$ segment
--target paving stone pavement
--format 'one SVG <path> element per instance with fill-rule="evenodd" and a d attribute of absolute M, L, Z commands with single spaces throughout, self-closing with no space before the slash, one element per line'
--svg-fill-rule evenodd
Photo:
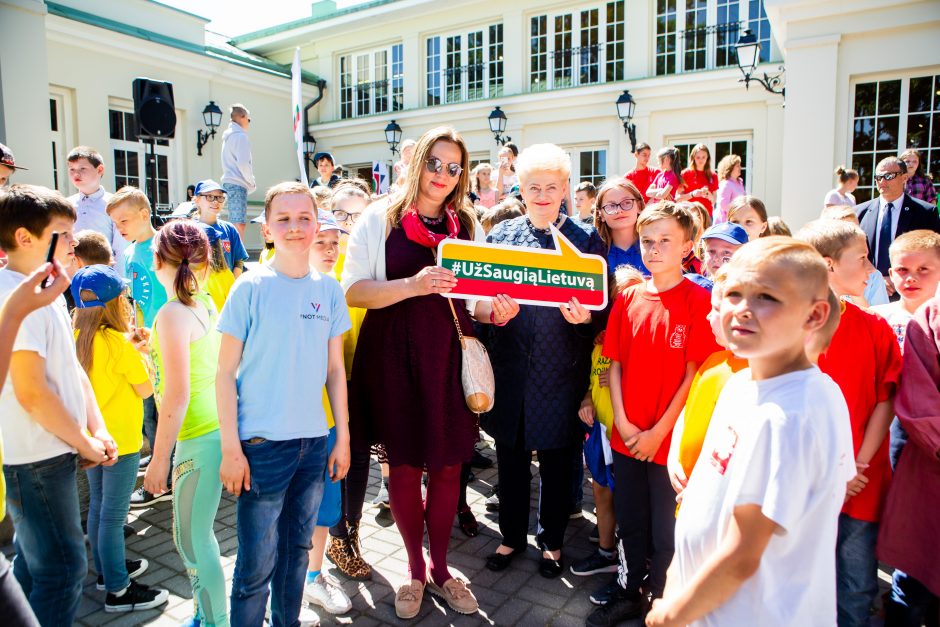
<path fill-rule="evenodd" d="M 407 557 L 389 511 L 370 505 L 380 483 L 379 465 L 373 463 L 361 529 L 362 548 L 374 571 L 372 582 L 357 582 L 343 578 L 327 559 L 324 563 L 352 599 L 353 609 L 343 616 L 331 616 L 318 607 L 322 625 L 418 625 L 423 626 L 464 625 L 580 626 L 593 607 L 588 600 L 590 593 L 607 582 L 608 574 L 577 578 L 566 569 L 569 564 L 590 554 L 595 548 L 587 539 L 595 521 L 589 481 L 585 481 L 583 517 L 570 520 L 564 553 L 566 573 L 554 580 L 543 579 L 537 572 L 538 551 L 532 537 L 527 555 L 515 559 L 508 570 L 497 573 L 485 569 L 485 558 L 500 544 L 496 514 L 485 511 L 485 499 L 496 480 L 496 469 L 477 470 L 468 490 L 468 501 L 482 529 L 479 536 L 469 539 L 454 525 L 449 554 L 453 573 L 470 581 L 481 608 L 479 614 L 463 617 L 426 592 L 420 614 L 412 621 L 401 621 L 394 615 L 394 587 L 405 581 Z M 131 512 L 130 523 L 138 533 L 127 540 L 127 559 L 147 558 L 151 564 L 138 581 L 170 590 L 169 603 L 155 610 L 112 615 L 103 611 L 104 593 L 95 589 L 96 574 L 89 572 L 78 614 L 77 625 L 120 627 L 140 625 L 176 626 L 193 615 L 191 587 L 173 543 L 171 502 L 161 502 L 152 507 Z M 235 499 L 225 493 L 215 523 L 227 582 L 230 586 L 236 556 Z M 530 537 L 534 535 L 537 500 L 537 471 L 533 463 Z M 495 462 L 495 451 L 489 445 L 482 451 Z M 640 621 L 632 621 L 628 627 L 640 626 Z"/>

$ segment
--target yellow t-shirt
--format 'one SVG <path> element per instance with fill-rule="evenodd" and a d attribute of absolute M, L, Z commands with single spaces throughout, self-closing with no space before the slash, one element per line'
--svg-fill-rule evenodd
<path fill-rule="evenodd" d="M 275 253 L 274 248 L 270 248 L 264 247 L 261 251 L 259 255 L 259 263 L 264 265 L 269 264 Z"/>
<path fill-rule="evenodd" d="M 346 370 L 346 374 L 347 380 L 351 379 L 351 374 L 353 359 L 358 339 L 367 310 L 363 308 L 353 307 L 348 307 L 351 324 L 351 328 L 343 336 L 344 363 Z M 338 256 L 337 262 L 334 268 L 334 274 L 338 281 L 341 277 L 345 259 L 345 252 L 341 252 Z"/>
<path fill-rule="evenodd" d="M 592 354 L 592 365 L 590 373 L 590 384 L 591 396 L 595 409 L 596 417 L 606 428 L 607 437 L 610 438 L 614 416 L 610 394 L 609 387 L 600 387 L 599 382 L 599 375 L 609 370 L 612 360 L 602 355 L 603 344 L 595 344 Z"/>
<path fill-rule="evenodd" d="M 228 295 L 235 280 L 233 272 L 226 268 L 225 270 L 210 272 L 205 285 L 205 289 L 211 297 L 217 311 L 221 311 L 227 299 Z"/>
<path fill-rule="evenodd" d="M 681 439 L 679 445 L 678 458 L 687 478 L 691 476 L 692 471 L 699 457 L 710 421 L 721 390 L 733 374 L 747 367 L 747 360 L 735 357 L 731 351 L 723 350 L 712 354 L 702 363 L 695 376 L 691 385 L 684 412 L 684 422 Z"/>
<path fill-rule="evenodd" d="M 89 378 L 106 426 L 117 445 L 119 456 L 140 451 L 142 443 L 143 402 L 131 386 L 146 382 L 149 376 L 144 357 L 121 332 L 109 328 L 101 328 L 96 334 L 93 346 L 93 360 Z"/>

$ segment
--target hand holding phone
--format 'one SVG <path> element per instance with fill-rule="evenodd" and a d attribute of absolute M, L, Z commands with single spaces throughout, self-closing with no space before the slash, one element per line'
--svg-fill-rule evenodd
<path fill-rule="evenodd" d="M 54 262 L 59 236 L 59 232 L 53 232 L 46 258 L 46 263 L 52 263 Z M 42 287 L 45 288 L 49 287 L 57 276 L 57 272 L 54 268 L 48 278 L 42 282 Z"/>

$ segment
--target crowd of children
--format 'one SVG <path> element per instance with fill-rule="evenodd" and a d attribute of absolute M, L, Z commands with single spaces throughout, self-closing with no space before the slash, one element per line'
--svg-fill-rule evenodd
<path fill-rule="evenodd" d="M 504 295 L 439 312 L 444 329 L 483 321 L 496 375 L 497 407 L 480 421 L 497 442 L 501 545 L 486 561 L 487 569 L 504 571 L 525 548 L 529 487 L 522 474 L 536 451 L 540 460 L 539 541 L 542 577 L 608 575 L 592 595 L 591 627 L 644 618 L 647 625 L 868 625 L 877 602 L 879 561 L 895 569 L 884 607 L 887 626 L 937 624 L 939 592 L 936 503 L 940 501 L 940 233 L 921 229 L 897 235 L 888 249 L 890 289 L 872 263 L 868 238 L 842 200 L 851 196 L 848 184 L 827 197 L 825 210 L 791 237 L 739 183 L 740 159 L 722 160 L 715 175 L 707 146 L 695 145 L 683 171 L 675 147 L 658 151 L 659 170 L 648 167 L 651 147 L 639 144 L 636 169 L 625 176 L 569 191 L 570 161 L 552 144 L 502 150 L 498 169 L 485 164 L 472 170 L 460 135 L 447 128 L 430 130 L 410 153 L 422 166 L 401 165 L 399 191 L 377 202 L 361 182 L 333 178 L 325 165 L 317 194 L 301 183 L 280 183 L 267 190 L 260 222 L 266 248 L 253 269 L 237 229 L 220 217 L 227 193 L 211 179 L 194 186 L 194 214 L 153 229 L 149 200 L 136 187 L 104 192 L 102 157 L 86 146 L 71 152 L 69 171 L 81 194 L 70 200 L 40 186 L 16 185 L 0 190 L 0 246 L 8 257 L 0 277 L 0 408 L 6 508 L 16 529 L 13 567 L 0 556 L 0 610 L 12 625 L 72 625 L 90 565 L 109 613 L 159 608 L 170 593 L 135 581 L 150 564 L 125 558 L 123 529 L 129 509 L 172 499 L 174 542 L 192 584 L 193 625 L 315 625 L 314 606 L 334 614 L 349 613 L 353 602 L 323 564 L 326 556 L 344 577 L 365 580 L 373 574 L 358 536 L 374 444 L 391 464 L 390 504 L 409 552 L 409 578 L 394 597 L 400 619 L 419 614 L 425 586 L 459 613 L 476 613 L 479 604 L 468 586 L 447 571 L 446 538 L 455 516 L 467 536 L 480 530 L 466 502 L 471 438 L 447 451 L 410 448 L 416 433 L 384 434 L 399 423 L 388 397 L 365 399 L 381 377 L 374 347 L 400 344 L 377 332 L 379 322 L 429 304 L 460 281 L 427 255 L 447 234 L 508 245 L 548 249 L 552 224 L 580 249 L 607 257 L 611 297 L 608 311 L 590 313 L 574 299 L 560 309 L 521 305 Z M 564 568 L 565 522 L 578 497 L 571 485 L 585 462 L 593 478 L 597 552 Z M 237 560 L 228 594 L 213 528 L 223 489 L 236 496 Z M 437 339 L 414 336 L 398 355 L 404 378 L 419 344 L 454 357 Z M 460 399 L 459 375 L 439 360 L 433 369 L 450 396 Z M 88 474 L 87 559 L 76 476 Z M 362 435 L 364 406 L 384 422 L 376 437 Z M 441 184 L 440 219 L 421 213 L 435 194 Z M 430 565 L 420 550 L 425 524 L 431 541 Z M 543 351 L 564 353 L 556 365 Z M 145 435 L 151 452 L 141 461 Z"/>

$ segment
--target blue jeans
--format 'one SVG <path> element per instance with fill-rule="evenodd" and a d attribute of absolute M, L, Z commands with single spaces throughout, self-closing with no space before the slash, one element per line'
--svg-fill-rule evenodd
<path fill-rule="evenodd" d="M 14 574 L 29 602 L 40 624 L 44 626 L 71 625 L 80 601 L 83 581 L 87 571 L 87 560 L 80 520 L 79 505 L 76 483 L 77 455 L 68 453 L 41 461 L 18 465 L 5 465 L 3 469 L 7 487 L 7 507 L 15 528 L 14 546 L 17 553 L 13 563 Z"/>
<path fill-rule="evenodd" d="M 316 526 L 318 509 L 322 498 L 327 457 L 327 436 L 279 441 L 258 438 L 242 442 L 242 449 L 250 467 L 251 489 L 242 493 L 237 502 L 237 526 L 238 550 L 232 585 L 230 623 L 237 626 L 260 626 L 264 618 L 269 589 L 271 593 L 272 627 L 294 627 L 298 624 L 312 535 Z"/>
<path fill-rule="evenodd" d="M 98 466 L 87 470 L 89 486 L 89 507 L 87 519 L 87 531 L 96 572 L 102 575 L 107 592 L 118 592 L 128 586 L 130 581 L 125 562 L 125 544 L 123 529 L 130 506 L 129 498 L 135 487 L 140 456 L 139 452 L 120 456 L 115 464 L 109 467 Z"/>
<path fill-rule="evenodd" d="M 934 595 L 919 581 L 899 570 L 895 570 L 892 577 L 892 591 L 890 597 L 885 605 L 885 627 L 920 627 L 925 624 L 929 627 L 936 627 L 940 621 L 938 617 L 938 597 Z"/>
<path fill-rule="evenodd" d="M 223 183 L 222 187 L 226 194 L 226 201 L 225 206 L 228 212 L 228 220 L 235 224 L 245 224 L 247 211 L 247 188 L 229 183 Z"/>
<path fill-rule="evenodd" d="M 143 426 L 143 433 L 150 443 L 152 451 L 156 438 L 158 414 L 153 395 L 143 400 L 144 411 Z M 170 455 L 170 469 L 168 472 L 166 484 L 168 488 L 172 485 L 172 474 L 173 462 L 175 451 L 175 446 Z"/>
<path fill-rule="evenodd" d="M 868 627 L 870 623 L 871 608 L 878 591 L 877 572 L 877 560 L 875 554 L 875 549 L 878 533 L 878 524 L 852 518 L 843 513 L 839 517 L 836 553 L 837 579 L 838 627 Z"/>
<path fill-rule="evenodd" d="M 889 455 L 892 471 L 896 470 L 902 451 L 908 440 L 908 436 L 898 418 L 895 415 L 890 426 L 889 437 Z"/>

